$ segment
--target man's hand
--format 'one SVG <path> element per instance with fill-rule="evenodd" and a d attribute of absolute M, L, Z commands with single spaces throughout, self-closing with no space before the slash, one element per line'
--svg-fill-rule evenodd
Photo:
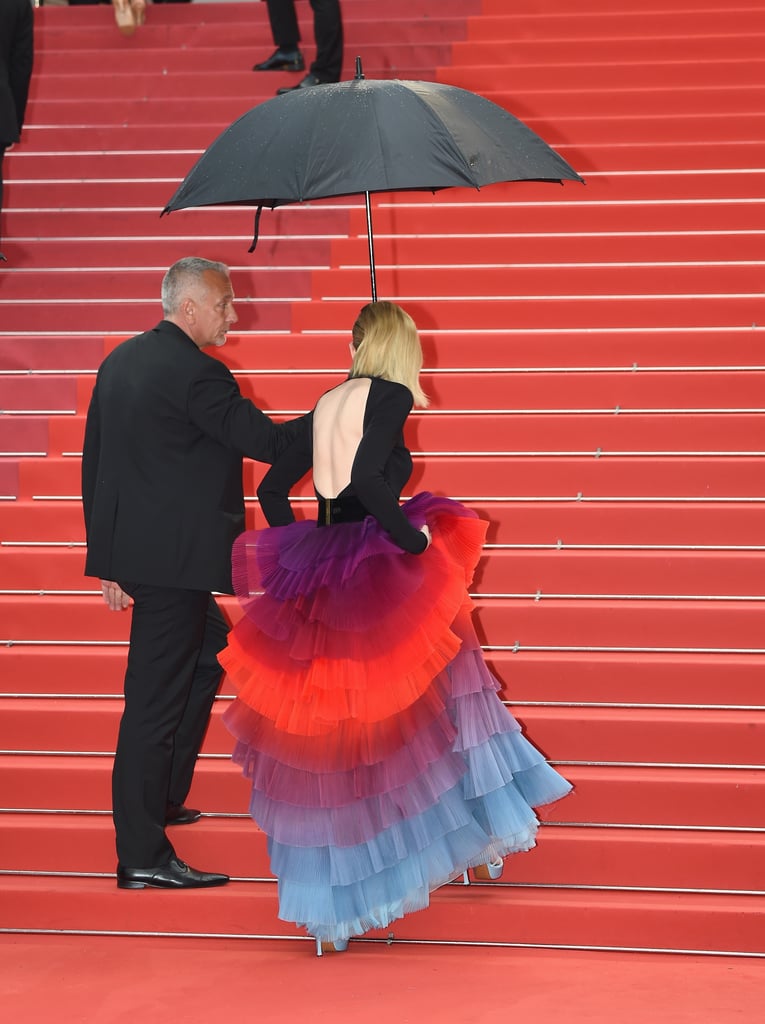
<path fill-rule="evenodd" d="M 104 600 L 111 611 L 124 611 L 129 607 L 131 599 L 128 594 L 124 592 L 120 586 L 114 581 L 101 580 L 101 587 Z"/>

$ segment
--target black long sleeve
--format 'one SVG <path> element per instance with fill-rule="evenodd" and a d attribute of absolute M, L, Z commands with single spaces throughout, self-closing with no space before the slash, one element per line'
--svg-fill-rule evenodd
<path fill-rule="evenodd" d="M 401 490 L 411 474 L 411 457 L 403 442 L 403 427 L 413 405 L 411 392 L 402 385 L 379 379 L 373 379 L 366 407 L 363 435 L 353 462 L 350 489 L 400 547 L 412 553 L 421 553 L 427 548 L 427 537 L 418 529 L 413 527 L 402 511 L 399 501 Z"/>

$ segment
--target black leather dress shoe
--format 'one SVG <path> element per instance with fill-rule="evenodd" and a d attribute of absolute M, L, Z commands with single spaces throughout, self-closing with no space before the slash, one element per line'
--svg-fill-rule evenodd
<path fill-rule="evenodd" d="M 298 90 L 330 83 L 325 82 L 320 79 L 313 73 L 308 73 L 296 86 L 290 87 L 283 87 L 276 90 L 276 94 L 280 95 L 288 93 L 292 91 Z"/>
<path fill-rule="evenodd" d="M 152 887 L 166 889 L 186 889 L 222 886 L 230 880 L 226 874 L 199 872 L 174 856 L 170 861 L 160 866 L 148 868 L 133 868 L 117 865 L 117 886 L 122 889 L 141 889 L 145 887 Z"/>
<path fill-rule="evenodd" d="M 302 54 L 299 49 L 291 50 L 287 50 L 279 48 L 268 58 L 264 61 L 253 66 L 253 71 L 270 71 L 283 70 L 295 72 L 299 72 L 305 70 L 305 62 Z"/>
<path fill-rule="evenodd" d="M 179 825 L 190 824 L 199 820 L 201 816 L 201 811 L 197 809 L 189 808 L 181 804 L 172 804 L 168 803 L 166 808 L 165 825 Z"/>

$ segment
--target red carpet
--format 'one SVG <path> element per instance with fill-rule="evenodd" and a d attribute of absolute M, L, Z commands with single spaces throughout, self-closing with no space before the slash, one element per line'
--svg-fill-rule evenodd
<path fill-rule="evenodd" d="M 40 939 L 13 935 L 0 940 L 5 1012 L 12 1019 L 32 1024 L 97 1020 L 115 1024 L 129 1024 L 138 1014 L 149 1024 L 173 1018 L 186 1024 L 218 1024 L 248 1017 L 266 1024 L 303 1019 L 320 1022 L 347 1019 L 366 1024 L 448 1021 L 463 1024 L 494 1024 L 520 1014 L 540 1024 L 562 1021 L 592 1024 L 641 1024 L 648 1019 L 661 1024 L 753 1024 L 761 1019 L 762 966 L 759 962 L 614 954 L 604 957 L 591 954 L 439 947 L 435 949 L 376 945 L 335 957 L 311 958 L 305 944 L 259 943 L 171 939 L 85 939 L 76 936 L 46 937 L 44 952 L 49 987 L 40 987 Z M 85 957 L 90 968 L 86 976 L 80 968 Z"/>
<path fill-rule="evenodd" d="M 262 4 L 158 5 L 133 39 L 119 37 L 108 6 L 37 9 L 38 54 L 25 140 L 6 157 L 5 266 L 0 273 L 0 918 L 4 987 L 14 1019 L 36 1021 L 46 1006 L 32 972 L 44 954 L 60 1020 L 125 1020 L 136 1011 L 193 1021 L 225 1019 L 244 1004 L 262 1018 L 347 1012 L 370 1023 L 385 1017 L 492 1021 L 521 1007 L 540 1020 L 566 1020 L 755 1021 L 761 1016 L 754 987 L 763 941 L 763 528 L 762 456 L 765 451 L 762 256 L 765 162 L 762 122 L 765 9 L 750 2 L 732 12 L 717 0 L 646 0 L 634 9 L 594 0 L 574 12 L 564 0 L 391 0 L 382 22 L 377 0 L 345 0 L 347 77 L 358 52 L 368 77 L 433 78 L 486 94 L 529 123 L 586 178 L 586 185 L 527 184 L 374 198 L 378 289 L 410 310 L 422 328 L 431 409 L 412 418 L 409 435 L 416 467 L 412 490 L 426 487 L 465 500 L 491 521 L 488 544 L 474 585 L 479 631 L 490 659 L 528 733 L 576 785 L 575 796 L 547 811 L 538 849 L 511 861 L 500 884 L 442 889 L 430 910 L 402 921 L 392 946 L 359 941 L 347 956 L 319 961 L 275 916 L 275 893 L 261 837 L 245 815 L 247 789 L 226 758 L 231 746 L 215 712 L 191 797 L 210 816 L 178 837 L 179 852 L 195 864 L 231 872 L 236 882 L 201 897 L 116 891 L 108 783 L 129 623 L 105 610 L 83 570 L 78 458 L 85 410 L 99 359 L 121 338 L 158 321 L 160 277 L 170 261 L 193 252 L 228 261 L 239 298 L 240 327 L 223 354 L 246 391 L 279 416 L 302 411 L 344 372 L 347 328 L 369 289 L 364 211 L 356 198 L 264 212 L 258 251 L 250 258 L 251 210 L 159 212 L 200 151 L 230 122 L 290 77 L 253 75 L 249 66 L 271 45 Z M 260 470 L 248 466 L 245 491 L 252 497 Z M 300 4 L 305 40 L 311 40 L 308 4 Z M 686 951 L 664 957 L 626 950 Z"/>

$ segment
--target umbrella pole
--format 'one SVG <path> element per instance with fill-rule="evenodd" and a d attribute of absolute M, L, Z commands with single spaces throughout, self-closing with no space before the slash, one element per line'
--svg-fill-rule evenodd
<path fill-rule="evenodd" d="M 366 190 L 365 195 L 367 226 L 371 285 L 372 301 L 377 301 L 376 274 L 375 267 L 374 250 L 370 193 Z"/>

